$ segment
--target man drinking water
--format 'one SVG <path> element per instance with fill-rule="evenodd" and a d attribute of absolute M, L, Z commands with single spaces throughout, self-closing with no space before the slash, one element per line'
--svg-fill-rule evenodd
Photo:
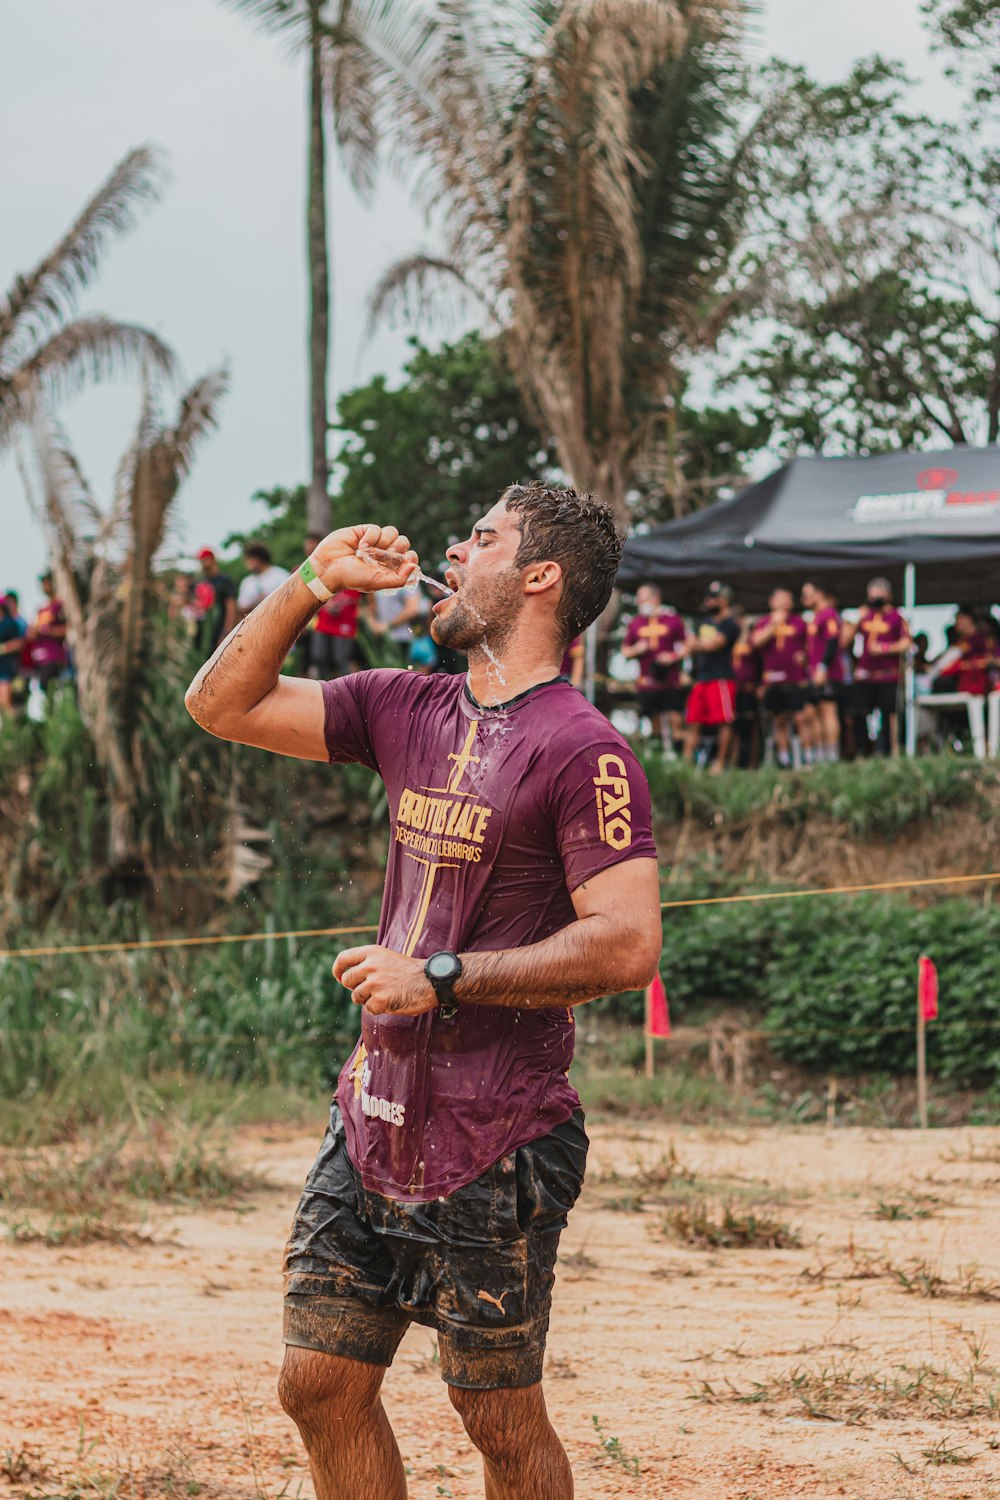
<path fill-rule="evenodd" d="M 367 764 L 386 784 L 392 833 L 378 941 L 341 952 L 333 970 L 361 1008 L 361 1037 L 340 1076 L 327 1133 L 297 1209 L 286 1254 L 285 1357 L 279 1392 L 308 1449 L 318 1500 L 405 1500 L 404 1468 L 378 1393 L 408 1323 L 435 1328 L 448 1392 L 484 1462 L 487 1500 L 569 1500 L 574 1488 L 567 1457 L 547 1418 L 541 1379 L 558 1238 L 582 1184 L 587 1145 L 578 1098 L 567 1076 L 573 1052 L 573 1006 L 605 993 L 645 987 L 657 970 L 662 928 L 648 788 L 635 757 L 607 720 L 558 674 L 564 648 L 606 607 L 622 548 L 609 508 L 570 490 L 512 486 L 448 557 L 446 582 L 456 592 L 433 607 L 433 640 L 469 654 L 468 677 L 376 670 L 321 683 L 278 676 L 288 650 L 323 601 L 335 590 L 398 587 L 418 566 L 405 538 L 392 526 L 358 525 L 330 533 L 301 568 L 232 633 L 196 677 L 185 700 L 196 721 L 220 737 L 302 758 Z"/>

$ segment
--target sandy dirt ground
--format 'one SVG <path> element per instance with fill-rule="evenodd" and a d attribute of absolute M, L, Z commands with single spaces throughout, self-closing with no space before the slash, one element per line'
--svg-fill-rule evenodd
<path fill-rule="evenodd" d="M 549 1345 L 546 1395 L 574 1467 L 579 1500 L 629 1496 L 724 1500 L 843 1496 L 853 1500 L 1000 1496 L 1000 1131 L 907 1132 L 683 1129 L 644 1122 L 593 1125 L 588 1185 L 564 1239 Z M 257 1130 L 240 1136 L 239 1155 L 273 1185 L 232 1206 L 151 1216 L 154 1243 L 127 1248 L 0 1245 L 0 1492 L 101 1500 L 117 1495 L 309 1500 L 313 1491 L 295 1431 L 274 1400 L 280 1345 L 279 1261 L 290 1212 L 317 1141 L 298 1133 Z M 387 1378 L 384 1397 L 408 1469 L 411 1500 L 482 1497 L 480 1466 L 439 1379 L 432 1334 L 414 1327 Z M 663 1235 L 664 1202 L 676 1192 L 679 1202 L 767 1211 L 802 1234 L 800 1248 L 697 1248 Z"/>

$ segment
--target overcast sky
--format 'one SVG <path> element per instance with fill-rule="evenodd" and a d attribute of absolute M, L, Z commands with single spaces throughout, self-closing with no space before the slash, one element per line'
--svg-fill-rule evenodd
<path fill-rule="evenodd" d="M 5 5 L 0 23 L 0 251 L 0 292 L 52 246 L 114 163 L 133 145 L 152 143 L 166 151 L 173 179 L 166 193 L 133 234 L 115 245 L 81 307 L 151 325 L 176 348 L 189 379 L 227 359 L 233 377 L 219 432 L 207 442 L 181 499 L 182 534 L 190 552 L 252 522 L 258 511 L 248 501 L 255 488 L 300 481 L 308 473 L 305 378 L 304 139 L 305 92 L 302 65 L 213 0 L 33 0 L 27 5 Z M 398 255 L 432 242 L 401 185 L 388 178 L 368 209 L 332 170 L 331 213 L 335 299 L 332 396 L 377 372 L 398 373 L 406 351 L 404 332 L 363 337 L 365 295 L 378 271 Z M 920 102 L 927 109 L 949 109 L 952 99 L 919 22 L 917 0 L 843 0 L 819 7 L 804 0 L 764 0 L 757 50 L 800 62 L 825 79 L 837 78 L 858 57 L 877 51 L 901 58 L 924 84 Z M 120 382 L 73 400 L 62 416 L 99 499 L 103 500 L 137 414 L 136 393 Z M 45 558 L 42 538 L 29 518 L 14 463 L 0 460 L 0 504 L 5 540 L 0 566 L 0 587 L 20 587 L 26 605 L 38 596 L 34 579 Z"/>

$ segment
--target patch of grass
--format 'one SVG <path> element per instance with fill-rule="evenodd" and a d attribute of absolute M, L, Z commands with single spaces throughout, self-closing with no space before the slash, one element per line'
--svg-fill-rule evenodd
<path fill-rule="evenodd" d="M 637 1476 L 641 1473 L 639 1459 L 627 1453 L 619 1438 L 606 1435 L 598 1416 L 594 1414 L 592 1419 L 598 1443 L 605 1455 L 627 1473 Z"/>
<path fill-rule="evenodd" d="M 886 1371 L 865 1369 L 852 1360 L 832 1361 L 828 1364 L 795 1367 L 789 1371 L 741 1388 L 728 1380 L 723 1387 L 704 1380 L 689 1398 L 710 1404 L 758 1405 L 770 1412 L 789 1414 L 804 1413 L 814 1420 L 842 1421 L 852 1425 L 865 1425 L 871 1420 L 903 1419 L 914 1416 L 962 1421 L 982 1417 L 994 1419 L 1000 1414 L 1000 1387 L 981 1378 L 975 1366 L 963 1372 L 924 1363 L 914 1366 L 900 1363 Z"/>
<path fill-rule="evenodd" d="M 966 1466 L 976 1462 L 976 1455 L 970 1454 L 967 1450 L 949 1445 L 947 1439 L 942 1438 L 930 1448 L 921 1450 L 921 1455 L 929 1466 L 955 1465 Z"/>
<path fill-rule="evenodd" d="M 36 1242 L 52 1245 L 91 1243 L 133 1244 L 150 1241 L 137 1214 L 137 1203 L 223 1202 L 260 1184 L 257 1179 L 231 1163 L 223 1124 L 161 1118 L 147 1095 L 131 1094 L 129 1113 L 102 1132 L 86 1132 L 74 1143 L 51 1148 L 7 1152 L 0 1160 L 0 1194 L 8 1236 L 19 1243 Z"/>
<path fill-rule="evenodd" d="M 897 1199 L 879 1199 L 873 1213 L 874 1218 L 891 1222 L 932 1218 L 940 1204 L 939 1200 L 930 1195 L 912 1194 L 905 1194 Z"/>
<path fill-rule="evenodd" d="M 746 1248 L 779 1249 L 802 1247 L 802 1236 L 799 1230 L 778 1219 L 766 1208 L 736 1208 L 731 1202 L 714 1207 L 702 1202 L 676 1204 L 666 1212 L 662 1220 L 662 1232 L 669 1237 L 696 1248 Z"/>
<path fill-rule="evenodd" d="M 804 1278 L 819 1283 L 838 1283 L 857 1280 L 886 1280 L 909 1294 L 933 1300 L 1000 1302 L 1000 1282 L 984 1279 L 975 1263 L 958 1266 L 955 1276 L 949 1278 L 940 1264 L 923 1257 L 914 1257 L 904 1261 L 895 1261 L 890 1256 L 857 1247 L 851 1241 L 841 1256 L 806 1269 L 802 1274 Z"/>

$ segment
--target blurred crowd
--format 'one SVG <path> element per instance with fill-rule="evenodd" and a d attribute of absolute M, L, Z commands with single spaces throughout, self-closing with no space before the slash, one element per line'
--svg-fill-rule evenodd
<path fill-rule="evenodd" d="M 962 732 L 961 695 L 984 696 L 1000 689 L 1000 620 L 989 606 L 961 605 L 948 629 L 946 650 L 930 660 L 927 635 L 913 635 L 884 577 L 869 581 L 863 605 L 846 618 L 832 589 L 814 582 L 803 585 L 798 603 L 790 589 L 777 585 L 769 595 L 767 612 L 754 618 L 735 602 L 732 589 L 719 581 L 708 586 L 698 618 L 688 623 L 664 600 L 657 584 L 642 584 L 637 591 L 638 612 L 627 624 L 620 652 L 639 664 L 635 685 L 640 719 L 654 742 L 670 753 L 709 763 L 716 773 L 732 765 L 750 769 L 771 758 L 782 768 L 897 751 L 904 708 L 902 688 L 904 664 L 913 663 L 917 698 L 945 698 L 918 720 L 922 739 L 943 741 Z"/>
<path fill-rule="evenodd" d="M 637 612 L 612 628 L 612 638 L 621 636 L 617 660 L 636 663 L 617 672 L 614 646 L 610 671 L 599 684 L 601 705 L 614 716 L 634 695 L 641 730 L 655 747 L 721 771 L 729 767 L 753 768 L 772 760 L 783 768 L 896 752 L 903 732 L 903 666 L 913 665 L 919 739 L 924 745 L 965 744 L 964 694 L 982 698 L 1000 690 L 1000 621 L 991 606 L 960 605 L 946 633 L 945 649 L 931 659 L 926 635 L 912 634 L 885 578 L 873 578 L 861 607 L 843 614 L 833 590 L 819 582 L 803 585 L 797 602 L 789 588 L 774 587 L 765 613 L 755 617 L 740 607 L 726 583 L 709 584 L 696 618 L 685 620 L 651 581 L 637 588 Z M 322 606 L 290 655 L 290 672 L 325 680 L 370 667 L 398 666 L 423 674 L 465 671 L 465 659 L 436 644 L 430 634 L 431 601 L 419 586 L 367 594 L 344 589 Z M 207 546 L 196 553 L 197 573 L 177 572 L 169 599 L 169 614 L 183 625 L 200 657 L 208 657 L 229 631 L 290 576 L 262 542 L 244 546 L 242 577 L 234 578 Z M 72 642 L 51 572 L 40 577 L 44 601 L 29 621 L 22 615 L 16 591 L 0 596 L 0 718 L 23 706 L 42 714 L 48 685 L 73 676 Z M 584 687 L 584 643 L 578 638 L 566 651 L 561 670 L 578 687 Z M 320 539 L 307 535 L 303 554 L 309 556 Z"/>

